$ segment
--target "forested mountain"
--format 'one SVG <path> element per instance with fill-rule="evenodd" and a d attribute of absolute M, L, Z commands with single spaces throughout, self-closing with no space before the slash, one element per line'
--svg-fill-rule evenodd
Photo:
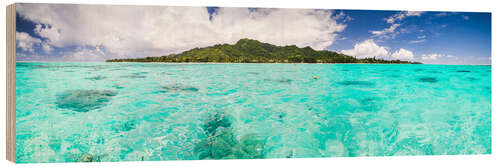
<path fill-rule="evenodd" d="M 177 54 L 172 54 L 164 56 L 129 59 L 113 59 L 105 61 L 107 62 L 209 62 L 232 63 L 387 63 L 402 64 L 417 63 L 419 62 L 414 62 L 395 60 L 385 60 L 373 58 L 357 59 L 354 57 L 335 52 L 323 50 L 317 51 L 309 47 L 300 48 L 294 45 L 282 46 L 278 46 L 266 43 L 259 42 L 258 40 L 246 39 L 240 39 L 235 45 L 227 44 L 218 44 L 213 46 L 201 48 L 196 48 Z"/>

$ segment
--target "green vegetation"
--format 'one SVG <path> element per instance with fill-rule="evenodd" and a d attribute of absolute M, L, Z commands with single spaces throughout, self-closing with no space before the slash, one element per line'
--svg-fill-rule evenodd
<path fill-rule="evenodd" d="M 196 48 L 177 54 L 172 54 L 164 56 L 129 59 L 115 59 L 105 61 L 107 62 L 208 62 L 231 63 L 377 63 L 400 64 L 406 64 L 415 63 L 419 64 L 418 62 L 414 62 L 395 60 L 386 60 L 371 58 L 357 59 L 351 56 L 345 55 L 340 53 L 323 50 L 317 51 L 309 47 L 300 48 L 294 45 L 284 46 L 276 46 L 271 44 L 259 42 L 260 41 L 249 39 L 240 39 L 235 45 L 225 44 L 218 44 L 213 46 L 202 48 Z"/>

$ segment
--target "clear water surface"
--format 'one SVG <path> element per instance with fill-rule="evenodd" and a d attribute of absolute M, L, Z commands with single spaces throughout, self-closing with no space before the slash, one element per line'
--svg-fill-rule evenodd
<path fill-rule="evenodd" d="M 178 160 L 249 158 L 289 158 L 312 157 L 425 155 L 491 154 L 491 66 L 431 65 L 333 64 L 180 64 L 146 63 L 38 63 L 18 62 L 16 68 L 16 145 L 17 161 L 22 163 L 45 162 L 69 162 Z"/>

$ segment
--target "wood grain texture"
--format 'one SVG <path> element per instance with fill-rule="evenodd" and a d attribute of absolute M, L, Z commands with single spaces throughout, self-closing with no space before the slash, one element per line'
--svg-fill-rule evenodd
<path fill-rule="evenodd" d="M 7 122 L 6 137 L 6 159 L 12 162 L 16 161 L 16 104 L 16 7 L 15 3 L 7 6 L 6 15 L 6 34 L 7 39 L 6 44 L 6 62 L 7 70 L 6 68 L 7 84 L 6 96 L 7 101 L 6 106 L 6 116 Z"/>

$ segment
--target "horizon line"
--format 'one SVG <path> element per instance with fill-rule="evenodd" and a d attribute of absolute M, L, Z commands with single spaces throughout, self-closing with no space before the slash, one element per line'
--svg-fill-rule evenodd
<path fill-rule="evenodd" d="M 230 63 L 222 62 L 106 62 L 106 60 L 102 61 L 21 61 L 17 61 L 16 59 L 16 63 L 20 62 L 21 63 L 73 63 L 155 63 L 176 64 L 386 64 L 397 65 L 400 63 L 240 63 L 228 62 Z M 490 66 L 493 64 L 446 64 L 426 63 L 421 63 L 420 65 L 469 65 L 486 66 Z M 420 64 L 407 64 L 410 65 L 418 65 Z"/>

